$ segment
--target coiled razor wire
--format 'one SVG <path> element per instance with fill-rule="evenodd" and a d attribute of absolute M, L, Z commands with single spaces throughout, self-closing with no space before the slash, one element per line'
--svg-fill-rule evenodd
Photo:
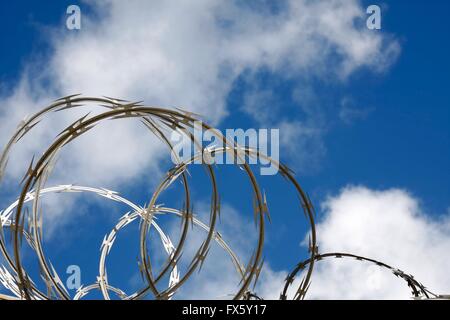
<path fill-rule="evenodd" d="M 263 158 L 278 168 L 280 172 L 295 189 L 309 226 L 309 259 L 299 263 L 288 275 L 280 299 L 287 300 L 288 290 L 294 285 L 294 279 L 304 270 L 304 275 L 294 293 L 293 300 L 304 299 L 310 285 L 315 263 L 326 258 L 338 258 L 351 257 L 361 261 L 370 262 L 390 270 L 410 287 L 415 298 L 448 298 L 448 296 L 434 294 L 410 275 L 376 260 L 346 253 L 318 253 L 314 208 L 308 196 L 303 190 L 288 167 L 257 150 L 242 146 L 228 139 L 217 130 L 200 121 L 195 114 L 178 109 L 176 110 L 145 106 L 138 102 L 132 102 L 106 97 L 84 97 L 78 94 L 62 98 L 20 123 L 0 157 L 0 181 L 4 177 L 11 149 L 49 113 L 90 106 L 106 108 L 105 112 L 93 116 L 85 115 L 63 130 L 37 161 L 33 159 L 23 180 L 23 188 L 17 200 L 0 213 L 0 247 L 5 263 L 0 269 L 0 282 L 12 295 L 0 294 L 0 299 L 30 299 L 37 300 L 60 299 L 72 299 L 54 267 L 46 257 L 42 244 L 43 220 L 40 197 L 52 193 L 65 193 L 80 192 L 91 193 L 126 205 L 131 209 L 121 217 L 111 231 L 105 236 L 101 246 L 97 281 L 90 285 L 79 287 L 73 299 L 81 299 L 94 290 L 99 290 L 104 298 L 110 300 L 110 292 L 125 300 L 143 299 L 150 294 L 156 299 L 171 299 L 196 270 L 200 269 L 208 255 L 211 244 L 214 240 L 229 256 L 241 280 L 238 289 L 233 295 L 233 299 L 263 299 L 250 289 L 255 287 L 263 266 L 262 254 L 265 234 L 265 217 L 270 218 L 265 194 L 261 192 L 259 185 L 246 159 L 253 157 Z M 73 184 L 44 187 L 55 165 L 59 153 L 64 147 L 103 121 L 136 117 L 158 138 L 166 145 L 176 161 L 176 165 L 169 170 L 157 187 L 146 206 L 139 206 L 108 189 L 73 185 Z M 215 229 L 220 212 L 219 194 L 214 168 L 207 160 L 213 155 L 224 153 L 232 155 L 251 183 L 258 235 L 255 251 L 247 263 L 243 264 L 232 249 Z M 140 253 L 139 268 L 146 281 L 146 286 L 130 294 L 109 283 L 107 275 L 107 259 L 119 232 L 134 221 L 140 221 L 139 233 Z M 186 175 L 188 167 L 197 160 L 206 160 L 201 162 L 208 174 L 212 194 L 210 206 L 209 223 L 205 223 L 194 216 L 188 180 Z M 23 266 L 20 252 L 23 237 L 29 246 L 37 255 L 42 277 L 47 287 L 46 292 L 40 291 Z M 181 258 L 189 229 L 194 225 L 203 230 L 206 234 L 185 272 L 181 274 L 177 266 Z M 159 271 L 154 274 L 146 240 L 152 227 L 156 230 L 167 256 Z M 176 180 L 181 180 L 184 191 L 184 204 L 181 210 L 158 205 L 158 198 Z M 189 139 L 199 150 L 189 159 L 181 160 L 174 151 L 168 135 L 175 131 Z M 182 229 L 178 242 L 174 244 L 156 221 L 157 215 L 172 215 L 182 220 Z M 196 123 L 201 123 L 202 129 L 211 131 L 221 143 L 221 147 L 204 147 L 192 132 Z M 7 228 L 12 235 L 12 255 L 8 249 L 4 234 Z M 156 286 L 168 274 L 168 287 L 160 291 Z M 27 202 L 32 203 L 31 215 L 25 208 Z"/>

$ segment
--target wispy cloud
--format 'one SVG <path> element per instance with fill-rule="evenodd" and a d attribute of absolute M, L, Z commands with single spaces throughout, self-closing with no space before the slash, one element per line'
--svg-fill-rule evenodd
<path fill-rule="evenodd" d="M 363 107 L 357 106 L 354 100 L 351 97 L 347 96 L 343 98 L 342 97 L 340 105 L 339 116 L 340 120 L 344 122 L 345 124 L 350 125 L 358 120 L 362 120 L 368 117 L 370 113 L 374 111 L 374 108 L 368 107 Z"/>
<path fill-rule="evenodd" d="M 398 42 L 382 32 L 373 33 L 357 23 L 365 18 L 364 9 L 358 1 L 339 0 L 311 1 L 286 1 L 276 10 L 266 7 L 257 11 L 249 4 L 232 1 L 220 2 L 211 0 L 195 1 L 114 1 L 100 0 L 86 2 L 82 6 L 83 22 L 81 31 L 76 32 L 47 29 L 50 52 L 45 58 L 33 57 L 23 71 L 16 86 L 8 85 L 12 92 L 1 97 L 1 114 L 0 143 L 4 144 L 17 123 L 25 116 L 38 110 L 53 99 L 68 94 L 105 95 L 134 100 L 145 100 L 149 105 L 180 106 L 204 115 L 210 122 L 217 124 L 228 114 L 235 112 L 225 101 L 236 80 L 246 71 L 253 73 L 263 69 L 284 78 L 333 78 L 342 82 L 354 71 L 364 67 L 376 71 L 386 70 L 394 61 L 400 50 Z M 71 145 L 63 155 L 55 172 L 55 176 L 66 183 L 72 182 L 101 185 L 112 188 L 124 187 L 136 178 L 158 172 L 159 161 L 164 157 L 163 148 L 137 125 L 128 121 L 115 121 L 104 125 Z M 67 115 L 55 115 L 40 128 L 33 129 L 32 137 L 23 141 L 15 151 L 14 160 L 9 162 L 8 175 L 15 180 L 22 177 L 33 154 L 39 154 L 58 133 L 57 129 L 69 124 L 83 112 Z M 295 119 L 273 121 L 270 125 L 283 127 L 282 137 L 288 147 L 295 140 L 318 149 L 313 152 L 308 148 L 297 148 L 296 156 L 300 159 L 314 153 L 323 154 L 322 125 L 315 118 L 311 122 Z M 267 118 L 263 113 L 272 111 L 263 109 L 247 112 L 260 122 Z M 90 6 L 95 15 L 89 17 L 83 10 L 84 6 Z M 255 92 L 255 95 L 264 97 L 264 93 Z M 75 177 L 77 181 L 66 181 Z"/>

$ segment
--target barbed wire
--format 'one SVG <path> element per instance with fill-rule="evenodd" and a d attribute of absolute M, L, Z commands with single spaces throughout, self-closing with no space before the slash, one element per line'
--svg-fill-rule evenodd
<path fill-rule="evenodd" d="M 439 295 L 434 293 L 429 290 L 422 284 L 415 279 L 413 275 L 406 273 L 399 269 L 393 267 L 377 260 L 353 254 L 340 252 L 330 253 L 317 254 L 314 258 L 316 263 L 325 259 L 330 258 L 342 259 L 345 258 L 353 258 L 357 261 L 371 263 L 382 268 L 390 270 L 396 277 L 403 279 L 411 290 L 414 298 L 421 298 L 426 299 L 435 298 L 444 298 L 444 295 Z M 297 274 L 306 268 L 306 266 L 311 263 L 311 259 L 308 259 L 301 262 L 290 272 L 286 278 L 285 286 L 280 297 L 281 300 L 286 300 L 289 287 L 294 281 Z"/>
<path fill-rule="evenodd" d="M 12 295 L 0 294 L 0 299 L 30 299 L 37 300 L 60 299 L 67 300 L 71 298 L 63 282 L 45 253 L 42 243 L 43 229 L 43 212 L 40 198 L 50 193 L 91 193 L 127 206 L 130 210 L 122 216 L 101 242 L 98 275 L 94 283 L 79 288 L 72 299 L 81 299 L 94 290 L 100 291 L 104 299 L 111 300 L 110 293 L 114 293 L 118 298 L 126 300 L 144 299 L 150 294 L 156 299 L 171 299 L 188 280 L 196 269 L 200 270 L 208 256 L 212 242 L 216 242 L 229 256 L 240 281 L 237 291 L 231 296 L 235 299 L 263 299 L 252 291 L 258 281 L 264 263 L 263 252 L 265 233 L 265 218 L 270 219 L 265 193 L 261 189 L 247 159 L 253 157 L 261 158 L 276 166 L 280 173 L 295 190 L 309 227 L 309 258 L 297 265 L 287 278 L 280 299 L 287 299 L 287 294 L 301 270 L 306 272 L 295 290 L 293 300 L 304 299 L 310 285 L 315 263 L 325 258 L 352 257 L 362 261 L 371 262 L 390 270 L 397 276 L 407 282 L 416 298 L 443 298 L 447 296 L 434 294 L 410 275 L 378 261 L 346 253 L 333 253 L 319 254 L 315 224 L 315 212 L 311 201 L 287 166 L 257 150 L 241 146 L 226 137 L 219 131 L 199 120 L 198 115 L 178 109 L 174 110 L 157 107 L 144 106 L 141 102 L 132 102 L 106 97 L 84 97 L 80 95 L 71 95 L 57 100 L 47 107 L 21 122 L 6 145 L 0 157 L 0 182 L 5 175 L 9 157 L 14 146 L 50 113 L 86 107 L 100 107 L 108 110 L 92 116 L 88 114 L 78 119 L 62 131 L 37 160 L 33 158 L 22 181 L 23 186 L 17 200 L 0 213 L 0 249 L 5 261 L 0 270 L 0 282 Z M 69 184 L 50 187 L 45 186 L 54 168 L 60 152 L 73 141 L 104 121 L 120 119 L 139 119 L 152 134 L 162 141 L 175 160 L 175 166 L 168 171 L 156 187 L 147 204 L 142 207 L 124 198 L 114 191 L 103 188 L 88 187 Z M 211 198 L 208 224 L 200 220 L 194 215 L 189 182 L 187 177 L 189 165 L 216 154 L 231 154 L 249 181 L 252 189 L 251 195 L 254 205 L 254 217 L 258 233 L 255 251 L 245 265 L 215 228 L 220 215 L 220 202 L 215 167 L 206 161 L 199 161 L 206 170 L 211 191 Z M 119 232 L 135 221 L 139 221 L 139 270 L 145 280 L 145 285 L 134 293 L 128 294 L 118 287 L 109 283 L 107 269 L 107 260 Z M 30 249 L 36 253 L 46 291 L 39 289 L 23 265 L 20 251 L 24 237 Z M 183 274 L 178 268 L 191 226 L 204 230 L 205 236 Z M 152 227 L 156 230 L 167 257 L 156 273 L 147 249 L 149 233 Z M 183 187 L 182 194 L 185 203 L 180 210 L 159 205 L 159 197 L 176 181 L 180 181 Z M 181 231 L 178 241 L 174 244 L 156 221 L 157 215 L 170 215 L 181 219 Z M 197 151 L 189 158 L 182 160 L 176 153 L 168 136 L 173 132 L 177 132 L 193 143 Z M 201 123 L 201 129 L 211 131 L 221 143 L 220 147 L 212 146 L 204 147 L 192 131 L 197 123 Z M 10 251 L 5 236 L 5 230 L 9 230 L 12 237 Z M 160 290 L 157 285 L 163 279 L 168 279 L 167 288 Z M 26 207 L 26 203 L 32 203 L 31 213 Z"/>

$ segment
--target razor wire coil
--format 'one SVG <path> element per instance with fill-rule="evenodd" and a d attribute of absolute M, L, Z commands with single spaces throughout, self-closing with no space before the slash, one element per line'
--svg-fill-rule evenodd
<path fill-rule="evenodd" d="M 84 97 L 80 95 L 71 95 L 60 99 L 20 123 L 0 156 L 0 182 L 5 174 L 10 154 L 14 146 L 50 113 L 94 105 L 108 110 L 93 116 L 85 115 L 74 122 L 60 133 L 39 159 L 33 159 L 22 182 L 23 188 L 17 200 L 0 213 L 0 247 L 5 263 L 0 269 L 0 282 L 11 294 L 0 294 L 0 299 L 31 299 L 36 300 L 59 299 L 72 299 L 54 267 L 46 256 L 42 242 L 43 228 L 43 215 L 41 211 L 40 198 L 50 193 L 91 193 L 126 205 L 129 209 L 105 237 L 101 245 L 97 282 L 78 288 L 73 300 L 81 299 L 94 290 L 99 290 L 104 299 L 110 300 L 110 292 L 125 300 L 143 299 L 151 294 L 154 299 L 171 299 L 188 280 L 196 269 L 200 269 L 207 258 L 212 243 L 216 242 L 229 256 L 241 281 L 238 289 L 233 295 L 233 299 L 261 299 L 253 289 L 258 280 L 264 263 L 263 252 L 265 233 L 265 220 L 269 215 L 265 194 L 261 191 L 255 175 L 246 161 L 247 157 L 261 157 L 278 167 L 280 173 L 295 189 L 309 226 L 309 258 L 299 263 L 287 276 L 279 299 L 286 300 L 297 276 L 304 271 L 304 276 L 294 291 L 293 300 L 304 299 L 310 285 L 315 263 L 327 258 L 354 258 L 359 261 L 366 261 L 390 270 L 410 287 L 415 298 L 445 298 L 430 291 L 412 276 L 381 262 L 371 259 L 347 253 L 318 253 L 314 207 L 289 168 L 257 150 L 238 145 L 207 124 L 201 122 L 202 129 L 213 131 L 217 139 L 223 143 L 223 147 L 205 148 L 192 132 L 198 115 L 185 111 L 145 106 L 140 102 L 132 102 L 106 97 Z M 64 147 L 104 121 L 119 119 L 139 119 L 151 133 L 161 140 L 173 155 L 173 147 L 168 135 L 175 131 L 192 141 L 199 151 L 184 161 L 176 156 L 176 165 L 170 169 L 156 187 L 147 205 L 141 207 L 122 197 L 119 193 L 107 189 L 68 184 L 49 187 L 44 186 L 52 172 L 59 154 Z M 208 174 L 212 196 L 210 205 L 209 224 L 194 216 L 189 182 L 186 175 L 191 164 L 210 154 L 231 154 L 240 160 L 239 165 L 249 181 L 252 189 L 258 234 L 258 239 L 253 256 L 244 264 L 215 228 L 220 214 L 219 193 L 214 166 L 201 162 Z M 134 293 L 128 294 L 109 282 L 107 274 L 107 260 L 119 232 L 135 221 L 140 221 L 139 232 L 140 270 L 147 284 Z M 37 255 L 42 277 L 46 285 L 47 291 L 40 290 L 23 266 L 21 255 L 22 238 Z M 205 232 L 205 236 L 185 272 L 181 273 L 178 267 L 190 228 L 194 225 Z M 161 206 L 158 201 L 160 195 L 177 180 L 182 181 L 184 204 L 182 210 Z M 147 239 L 152 228 L 156 230 L 167 257 L 159 271 L 155 273 L 147 247 Z M 182 229 L 178 241 L 174 243 L 156 221 L 157 216 L 165 214 L 181 219 Z M 9 249 L 4 234 L 8 228 L 12 236 L 12 255 Z M 157 284 L 167 276 L 169 280 L 166 289 L 158 289 Z M 25 203 L 32 203 L 31 214 L 25 210 Z"/>

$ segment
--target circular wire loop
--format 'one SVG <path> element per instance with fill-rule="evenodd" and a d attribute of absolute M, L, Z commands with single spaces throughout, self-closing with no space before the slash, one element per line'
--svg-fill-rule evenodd
<path fill-rule="evenodd" d="M 334 253 L 318 254 L 314 207 L 289 168 L 257 150 L 238 145 L 207 124 L 200 122 L 202 130 L 212 131 L 223 147 L 205 148 L 192 131 L 199 121 L 194 114 L 180 110 L 144 106 L 140 103 L 104 97 L 85 97 L 78 95 L 72 95 L 57 100 L 52 104 L 20 123 L 0 157 L 0 182 L 4 176 L 10 154 L 14 146 L 49 113 L 87 106 L 99 106 L 108 110 L 96 115 L 82 117 L 62 131 L 37 161 L 32 161 L 23 181 L 23 187 L 18 200 L 0 213 L 0 250 L 6 262 L 0 269 L 0 283 L 14 295 L 0 294 L 0 299 L 70 299 L 70 295 L 53 267 L 46 257 L 42 243 L 42 217 L 40 197 L 49 193 L 90 192 L 126 205 L 132 210 L 120 218 L 110 233 L 106 235 L 101 246 L 99 264 L 99 274 L 95 283 L 78 289 L 73 299 L 80 299 L 94 290 L 99 290 L 105 299 L 110 299 L 110 291 L 123 300 L 142 299 L 152 292 L 154 299 L 171 299 L 205 260 L 214 241 L 228 254 L 241 281 L 233 299 L 263 299 L 249 289 L 252 283 L 256 286 L 263 264 L 262 257 L 265 233 L 265 218 L 268 214 L 266 200 L 261 191 L 256 178 L 246 159 L 250 157 L 259 157 L 278 167 L 281 175 L 294 187 L 309 225 L 309 258 L 299 264 L 288 274 L 280 299 L 287 299 L 288 291 L 300 271 L 307 270 L 294 295 L 295 300 L 304 299 L 310 284 L 315 263 L 326 258 L 352 257 L 358 260 L 371 262 L 388 269 L 405 281 L 411 289 L 414 297 L 434 298 L 441 297 L 431 292 L 411 276 L 378 261 L 346 253 Z M 140 207 L 111 190 L 70 185 L 51 187 L 45 187 L 60 151 L 67 145 L 104 121 L 124 118 L 140 120 L 151 133 L 161 140 L 175 158 L 176 163 L 161 180 L 145 207 Z M 207 172 L 211 190 L 209 224 L 204 223 L 194 216 L 187 172 L 189 166 L 212 155 L 221 153 L 233 155 L 251 185 L 255 208 L 258 236 L 254 253 L 245 266 L 222 237 L 215 229 L 220 213 L 219 194 L 214 167 L 206 161 L 201 161 Z M 136 220 L 140 221 L 139 235 L 140 269 L 146 280 L 146 286 L 129 295 L 120 289 L 109 284 L 107 277 L 106 261 L 119 231 Z M 23 267 L 20 251 L 22 236 L 36 253 L 42 270 L 42 276 L 47 286 L 47 293 L 41 292 Z M 185 272 L 181 273 L 178 266 L 191 224 L 205 231 L 206 235 Z M 153 227 L 157 232 L 167 256 L 159 271 L 154 273 L 147 245 L 148 234 Z M 159 196 L 178 180 L 183 184 L 184 206 L 179 210 L 158 205 Z M 155 221 L 155 216 L 168 213 L 182 220 L 182 229 L 178 241 L 175 245 Z M 174 151 L 168 135 L 177 131 L 194 144 L 197 152 L 191 157 L 182 161 Z M 13 237 L 13 255 L 8 251 L 3 230 L 9 229 Z M 32 201 L 32 212 L 28 222 L 29 230 L 25 229 L 25 205 Z M 169 280 L 168 287 L 160 291 L 157 287 L 158 282 L 167 276 Z"/>

